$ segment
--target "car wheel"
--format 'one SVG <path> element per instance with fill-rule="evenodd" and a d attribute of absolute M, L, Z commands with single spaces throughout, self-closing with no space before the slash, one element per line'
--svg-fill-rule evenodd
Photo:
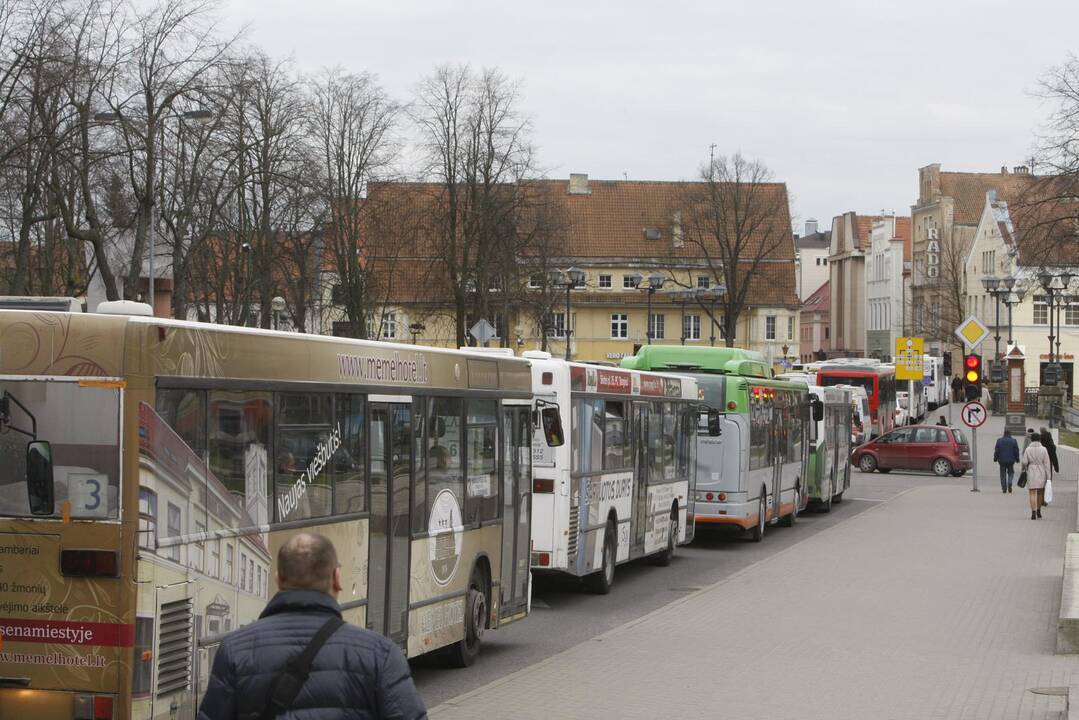
<path fill-rule="evenodd" d="M 877 468 L 877 461 L 875 457 L 868 453 L 863 454 L 859 460 L 859 468 L 862 472 L 871 473 Z"/>
<path fill-rule="evenodd" d="M 878 472 L 886 474 L 891 472 L 893 470 L 890 468 L 879 468 L 878 466 L 877 470 Z"/>
<path fill-rule="evenodd" d="M 933 471 L 938 477 L 942 477 L 950 475 L 953 471 L 953 465 L 945 458 L 937 458 L 933 463 L 932 467 Z"/>
<path fill-rule="evenodd" d="M 761 542 L 765 534 L 766 518 L 766 497 L 765 490 L 762 486 L 760 493 L 758 508 L 758 518 L 757 523 L 751 532 L 751 537 L 754 542 Z"/>
<path fill-rule="evenodd" d="M 966 470 L 953 470 L 951 474 L 954 477 L 961 477 L 965 474 Z"/>
<path fill-rule="evenodd" d="M 617 547 L 615 524 L 612 518 L 607 524 L 604 535 L 601 570 L 585 577 L 585 582 L 590 592 L 601 595 L 608 595 L 613 584 L 616 562 L 616 551 Z"/>

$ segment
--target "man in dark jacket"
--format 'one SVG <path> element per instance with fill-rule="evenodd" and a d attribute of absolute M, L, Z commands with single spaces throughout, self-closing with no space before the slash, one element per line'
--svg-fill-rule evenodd
<path fill-rule="evenodd" d="M 1017 441 L 1013 438 L 1009 430 L 1005 428 L 1003 436 L 997 439 L 994 449 L 993 461 L 998 463 L 1000 467 L 1000 480 L 1003 494 L 1012 492 L 1014 473 L 1014 464 L 1020 461 L 1020 454 Z"/>
<path fill-rule="evenodd" d="M 286 664 L 298 657 L 327 620 L 342 613 L 335 599 L 342 588 L 340 568 L 332 542 L 321 535 L 303 532 L 291 537 L 278 551 L 278 591 L 256 622 L 235 631 L 223 640 L 214 659 L 210 680 L 198 714 L 199 720 L 259 720 Z M 409 667 L 398 646 L 383 636 L 346 623 L 335 630 L 314 657 L 309 675 L 288 710 L 277 717 L 289 720 L 333 720 L 339 718 L 382 720 L 425 720 L 428 715 L 411 679 Z"/>
<path fill-rule="evenodd" d="M 953 402 L 961 402 L 963 399 L 962 394 L 964 385 L 963 381 L 959 375 L 955 375 L 951 381 L 952 397 Z"/>

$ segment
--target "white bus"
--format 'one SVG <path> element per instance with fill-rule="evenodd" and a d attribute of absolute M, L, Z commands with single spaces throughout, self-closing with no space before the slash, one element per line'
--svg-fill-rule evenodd
<path fill-rule="evenodd" d="M 549 447 L 538 434 L 533 444 L 533 483 L 532 568 L 537 571 L 555 571 L 583 578 L 591 592 L 607 594 L 613 582 L 616 564 L 651 555 L 662 565 L 669 563 L 677 545 L 692 541 L 693 498 L 699 401 L 696 381 L 677 375 L 631 371 L 552 359 L 549 353 L 531 350 L 523 355 L 531 361 L 534 397 L 559 405 L 568 441 L 560 448 Z"/>
<path fill-rule="evenodd" d="M 924 371 L 923 386 L 926 397 L 928 410 L 932 411 L 949 403 L 950 396 L 949 380 L 946 376 L 946 370 L 943 363 L 943 358 L 927 354 L 923 355 L 924 363 Z"/>

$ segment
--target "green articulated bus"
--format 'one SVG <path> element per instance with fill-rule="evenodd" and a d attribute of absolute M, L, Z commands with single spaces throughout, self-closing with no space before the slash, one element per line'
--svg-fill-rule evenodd
<path fill-rule="evenodd" d="M 775 379 L 764 357 L 757 352 L 734 348 L 667 346 L 654 345 L 642 347 L 636 355 L 622 360 L 622 367 L 639 370 L 670 371 L 696 378 L 703 404 L 719 412 L 721 434 L 717 438 L 704 431 L 698 431 L 695 523 L 732 527 L 748 532 L 756 542 L 763 537 L 766 527 L 777 522 L 791 525 L 810 500 L 805 482 L 811 414 L 811 400 L 807 384 Z"/>

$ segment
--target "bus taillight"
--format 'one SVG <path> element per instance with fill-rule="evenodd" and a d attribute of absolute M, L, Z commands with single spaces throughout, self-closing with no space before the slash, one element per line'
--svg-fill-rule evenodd
<path fill-rule="evenodd" d="M 60 565 L 62 574 L 66 576 L 99 577 L 117 577 L 119 573 L 118 552 L 109 550 L 73 549 L 62 549 L 60 556 Z"/>
<path fill-rule="evenodd" d="M 73 720 L 112 720 L 114 716 L 113 711 L 113 697 L 109 695 L 96 695 L 80 694 L 75 696 Z"/>
<path fill-rule="evenodd" d="M 550 552 L 532 552 L 532 565 L 536 566 L 545 567 L 550 566 Z"/>
<path fill-rule="evenodd" d="M 533 492 L 540 493 L 554 493 L 554 479 L 549 479 L 535 478 L 533 484 Z"/>

